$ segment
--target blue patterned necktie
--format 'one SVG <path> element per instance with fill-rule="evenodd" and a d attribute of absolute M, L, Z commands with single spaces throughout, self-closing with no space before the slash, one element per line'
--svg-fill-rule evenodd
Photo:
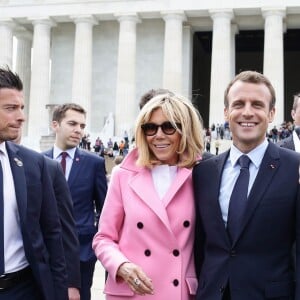
<path fill-rule="evenodd" d="M 1 161 L 0 159 L 0 275 L 4 274 L 5 269 L 4 268 L 4 206 L 3 187 L 3 173 Z M 1 156 L 1 152 L 0 150 L 0 154 Z"/>
<path fill-rule="evenodd" d="M 241 168 L 240 173 L 237 179 L 235 184 L 230 198 L 228 216 L 227 225 L 227 229 L 232 241 L 236 238 L 238 233 L 241 221 L 244 214 L 247 202 L 247 198 L 249 181 L 250 174 L 249 173 L 249 167 L 251 160 L 247 155 L 243 155 L 239 158 L 238 162 Z"/>

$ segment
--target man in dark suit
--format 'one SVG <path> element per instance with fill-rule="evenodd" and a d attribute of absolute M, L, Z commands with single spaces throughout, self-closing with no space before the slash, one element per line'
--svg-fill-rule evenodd
<path fill-rule="evenodd" d="M 68 294 L 68 300 L 80 300 L 80 283 L 81 285 L 80 275 L 79 243 L 75 226 L 73 206 L 71 195 L 60 164 L 56 161 L 46 157 L 46 161 L 56 200 L 62 231 L 62 239 L 65 256 L 67 274 Z M 14 143 L 21 144 L 22 127 L 20 129 L 18 137 L 13 140 Z"/>
<path fill-rule="evenodd" d="M 278 145 L 281 147 L 293 150 L 299 152 L 300 152 L 300 101 L 300 93 L 299 93 L 295 95 L 294 94 L 294 99 L 293 106 L 291 112 L 292 119 L 294 120 L 294 125 L 295 129 L 290 136 L 278 142 Z"/>
<path fill-rule="evenodd" d="M 55 144 L 53 148 L 43 153 L 47 156 L 61 162 L 65 169 L 65 174 L 71 194 L 74 208 L 74 217 L 80 245 L 80 263 L 81 281 L 80 300 L 89 300 L 91 296 L 90 291 L 92 284 L 94 270 L 96 261 L 96 257 L 92 248 L 92 239 L 97 230 L 97 224 L 106 194 L 107 188 L 105 165 L 104 159 L 95 154 L 77 148 L 84 133 L 86 121 L 86 111 L 80 106 L 73 103 L 69 103 L 57 107 L 53 112 L 52 127 L 56 134 Z"/>
<path fill-rule="evenodd" d="M 195 258 L 198 277 L 198 287 L 196 299 L 227 300 L 300 299 L 299 281 L 300 275 L 299 246 L 296 250 L 297 265 L 295 270 L 292 261 L 292 248 L 295 241 L 299 245 L 300 240 L 299 229 L 300 224 L 299 155 L 289 150 L 280 148 L 275 144 L 267 141 L 265 135 L 269 123 L 273 121 L 275 110 L 275 91 L 268 79 L 259 73 L 248 70 L 237 75 L 225 90 L 225 118 L 229 123 L 232 134 L 233 143 L 230 150 L 208 160 L 201 162 L 194 168 L 193 175 L 197 221 L 195 239 Z"/>
<path fill-rule="evenodd" d="M 60 165 L 57 161 L 51 159 L 46 156 L 46 161 L 53 187 L 58 209 L 62 230 L 62 239 L 65 256 L 67 274 L 68 294 L 68 300 L 80 300 L 80 288 L 81 282 L 80 275 L 79 242 L 74 220 L 73 203 L 69 189 Z"/>
<path fill-rule="evenodd" d="M 20 78 L 8 69 L 0 69 L 0 176 L 0 260 L 0 300 L 39 300 L 43 299 L 50 300 L 67 300 L 66 268 L 62 243 L 61 228 L 57 207 L 45 158 L 36 152 L 10 142 L 17 137 L 24 121 L 24 99 L 22 91 L 23 87 Z"/>

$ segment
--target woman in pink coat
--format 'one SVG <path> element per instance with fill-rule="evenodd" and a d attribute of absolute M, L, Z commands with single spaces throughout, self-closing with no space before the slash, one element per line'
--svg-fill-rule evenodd
<path fill-rule="evenodd" d="M 152 98 L 141 110 L 136 123 L 135 138 L 137 148 L 130 152 L 119 167 L 113 172 L 99 224 L 99 229 L 94 238 L 93 245 L 96 255 L 108 273 L 104 292 L 108 300 L 127 299 L 180 300 L 189 300 L 194 299 L 197 287 L 197 280 L 194 267 L 193 249 L 195 214 L 191 176 L 192 169 L 203 149 L 203 131 L 199 119 L 199 115 L 189 100 L 172 94 L 163 94 Z"/>

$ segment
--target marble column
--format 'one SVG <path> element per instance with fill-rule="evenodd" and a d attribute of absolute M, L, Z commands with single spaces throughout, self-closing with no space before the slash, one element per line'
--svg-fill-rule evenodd
<path fill-rule="evenodd" d="M 13 47 L 13 33 L 14 23 L 12 19 L 6 18 L 8 19 L 0 19 L 0 38 L 1 42 L 0 53 L 0 67 L 4 67 L 9 66 L 7 67 L 12 68 Z"/>
<path fill-rule="evenodd" d="M 236 35 L 238 32 L 238 26 L 236 24 L 232 24 L 231 27 L 231 79 L 233 79 L 235 77 L 236 73 L 236 46 L 235 39 Z"/>
<path fill-rule="evenodd" d="M 34 28 L 33 39 L 32 66 L 30 90 L 29 121 L 28 126 L 28 134 L 31 145 L 31 147 L 37 150 L 40 148 L 39 143 L 41 136 L 49 134 L 49 127 L 48 112 L 45 105 L 49 104 L 50 90 L 50 51 L 51 27 L 55 25 L 51 19 L 47 18 L 43 19 L 36 19 L 32 21 Z"/>
<path fill-rule="evenodd" d="M 75 37 L 74 54 L 73 72 L 72 93 L 72 101 L 82 106 L 87 112 L 87 130 L 91 130 L 90 123 L 91 117 L 92 73 L 93 44 L 93 26 L 98 23 L 94 17 L 90 15 L 83 15 L 81 16 L 73 16 L 71 17 L 76 25 Z"/>
<path fill-rule="evenodd" d="M 23 126 L 23 135 L 27 137 L 28 131 L 28 123 L 29 101 L 30 84 L 31 66 L 31 59 L 32 37 L 32 33 L 22 27 L 14 29 L 14 34 L 17 39 L 16 63 L 15 71 L 20 77 L 23 83 L 23 87 L 25 107 L 24 109 L 26 118 L 26 121 Z"/>
<path fill-rule="evenodd" d="M 183 27 L 182 23 L 187 19 L 183 11 L 176 12 L 167 12 L 169 13 L 160 12 L 165 22 L 164 54 L 163 77 L 163 88 L 166 88 L 178 93 L 182 94 L 182 53 Z"/>
<path fill-rule="evenodd" d="M 283 35 L 284 27 L 283 23 L 283 19 L 285 16 L 285 9 L 263 9 L 262 12 L 264 19 L 265 17 L 264 52 L 264 58 L 263 69 L 264 75 L 266 75 L 271 82 L 275 89 L 276 95 L 276 112 L 274 122 L 273 120 L 274 125 L 280 125 L 284 120 L 284 58 Z"/>
<path fill-rule="evenodd" d="M 231 21 L 233 14 L 232 10 L 211 10 L 210 14 L 213 21 L 213 33 L 212 48 L 211 71 L 210 96 L 210 111 L 209 120 L 210 124 L 215 123 L 215 124 L 224 122 L 224 93 L 225 89 L 232 78 L 232 44 Z"/>
<path fill-rule="evenodd" d="M 118 136 L 123 137 L 126 130 L 130 138 L 132 137 L 134 124 L 138 107 L 135 94 L 136 92 L 136 25 L 140 20 L 136 14 L 124 15 L 117 14 L 116 17 L 117 17 L 120 25 L 119 34 L 118 57 L 117 82 L 116 89 L 116 106 L 115 121 L 116 127 L 115 134 Z"/>

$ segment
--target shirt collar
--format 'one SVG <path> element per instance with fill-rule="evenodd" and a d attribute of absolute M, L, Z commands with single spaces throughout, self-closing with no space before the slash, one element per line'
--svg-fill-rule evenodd
<path fill-rule="evenodd" d="M 251 162 L 256 166 L 254 167 L 259 168 L 260 165 L 266 150 L 268 146 L 268 142 L 265 138 L 264 142 L 259 145 L 248 153 L 247 152 L 247 156 L 251 159 Z M 236 147 L 232 144 L 230 149 L 229 160 L 233 168 L 235 166 L 238 160 L 241 155 L 246 154 L 242 152 Z"/>
<path fill-rule="evenodd" d="M 74 159 L 76 149 L 77 149 L 76 147 L 69 149 L 68 149 L 64 151 L 59 148 L 55 145 L 54 144 L 53 153 L 53 158 L 56 159 L 60 156 L 62 152 L 67 152 L 69 157 L 72 157 L 70 158 Z"/>

